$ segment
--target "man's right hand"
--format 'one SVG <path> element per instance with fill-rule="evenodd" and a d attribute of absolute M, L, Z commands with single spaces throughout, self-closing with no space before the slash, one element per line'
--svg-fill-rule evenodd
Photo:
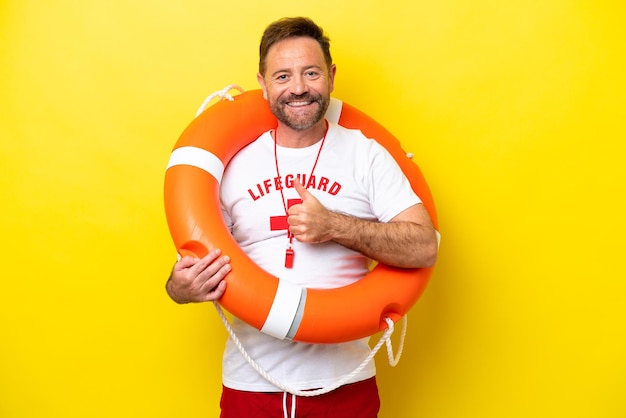
<path fill-rule="evenodd" d="M 231 271 L 230 258 L 227 256 L 220 256 L 222 252 L 218 249 L 214 249 L 201 259 L 186 256 L 180 259 L 174 266 L 170 276 L 166 284 L 166 290 L 171 299 L 180 304 L 195 302 L 200 302 L 213 301 L 219 299 L 225 291 L 226 285 L 225 276 Z"/>

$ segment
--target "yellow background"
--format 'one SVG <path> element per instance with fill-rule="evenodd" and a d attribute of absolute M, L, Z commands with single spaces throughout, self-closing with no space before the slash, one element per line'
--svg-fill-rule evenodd
<path fill-rule="evenodd" d="M 226 335 L 211 305 L 178 306 L 169 301 L 162 288 L 175 257 L 163 214 L 162 191 L 164 171 L 172 146 L 207 94 L 233 83 L 256 89 L 257 44 L 264 25 L 281 16 L 310 15 L 329 32 L 338 69 L 335 96 L 361 108 L 394 132 L 424 171 L 436 200 L 443 237 L 440 258 L 430 286 L 411 314 L 404 355 L 398 367 L 390 369 L 383 354 L 378 356 L 383 417 L 626 417 L 624 218 L 625 144 L 625 7 L 623 1 L 553 0 L 514 2 L 489 0 L 298 2 L 267 3 L 251 1 L 4 0 L 0 5 L 0 212 L 2 268 L 0 291 L 0 418 L 64 417 L 215 417 L 218 412 L 221 351 Z"/>

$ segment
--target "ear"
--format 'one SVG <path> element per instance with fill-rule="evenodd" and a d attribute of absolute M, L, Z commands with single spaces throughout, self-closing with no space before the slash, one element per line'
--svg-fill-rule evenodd
<path fill-rule="evenodd" d="M 334 64 L 332 64 L 329 70 L 329 93 L 332 93 L 334 89 L 334 80 L 336 72 L 336 65 Z"/>
<path fill-rule="evenodd" d="M 257 73 L 257 80 L 263 92 L 263 97 L 266 99 L 264 100 L 268 100 L 267 87 L 265 83 L 264 77 L 259 73 Z"/>

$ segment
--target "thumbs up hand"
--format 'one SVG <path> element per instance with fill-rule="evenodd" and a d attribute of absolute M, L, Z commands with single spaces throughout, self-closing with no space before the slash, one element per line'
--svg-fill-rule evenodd
<path fill-rule="evenodd" d="M 324 207 L 315 196 L 314 196 L 296 179 L 294 185 L 297 192 L 302 200 L 302 203 L 291 206 L 288 211 L 289 232 L 299 241 L 309 243 L 319 243 L 327 241 L 331 239 L 328 226 L 333 213 Z"/>

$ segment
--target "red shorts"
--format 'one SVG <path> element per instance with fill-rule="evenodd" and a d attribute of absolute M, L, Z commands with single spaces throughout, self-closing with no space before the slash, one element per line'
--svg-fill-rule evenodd
<path fill-rule="evenodd" d="M 380 407 L 380 401 L 375 377 L 373 377 L 363 381 L 346 385 L 326 394 L 312 397 L 293 396 L 282 392 L 254 392 L 240 391 L 224 387 L 220 403 L 221 411 L 220 418 L 269 418 L 292 417 L 292 404 L 295 400 L 295 418 L 376 418 Z"/>

